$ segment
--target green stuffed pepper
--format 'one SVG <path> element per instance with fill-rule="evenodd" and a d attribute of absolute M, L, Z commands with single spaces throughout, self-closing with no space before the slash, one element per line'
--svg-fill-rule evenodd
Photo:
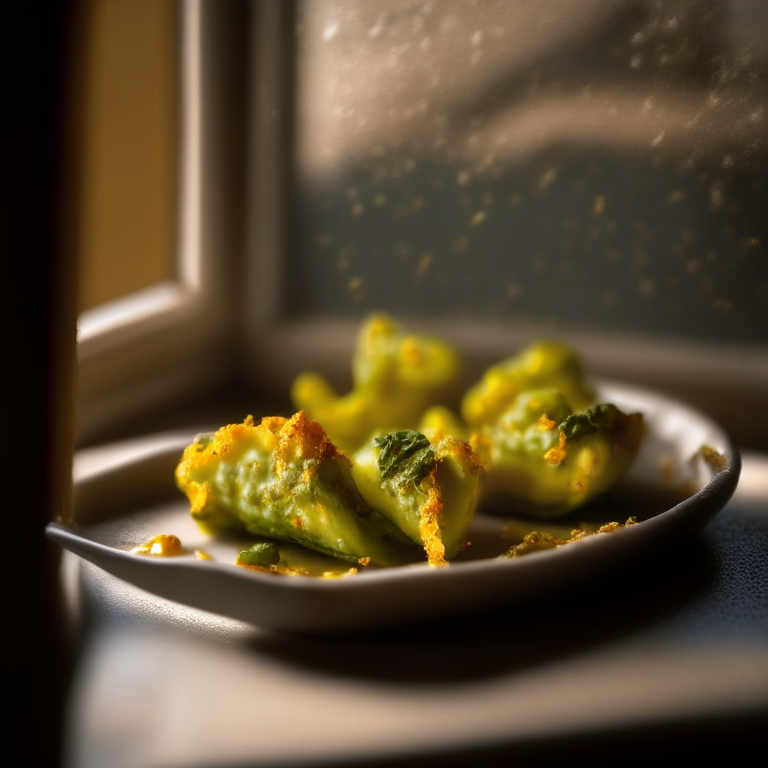
<path fill-rule="evenodd" d="M 475 511 L 483 465 L 467 443 L 438 433 L 427 436 L 411 429 L 375 437 L 355 454 L 352 471 L 357 486 L 368 503 L 380 510 L 414 541 L 424 546 L 430 565 L 440 565 L 452 558 L 467 545 L 467 532 Z"/>
<path fill-rule="evenodd" d="M 290 419 L 278 417 L 266 418 L 257 426 L 249 416 L 244 423 L 225 426 L 212 435 L 201 436 L 186 449 L 176 471 L 177 486 L 189 497 L 192 516 L 206 532 L 214 534 L 229 529 L 244 530 L 255 535 L 300 544 L 312 550 L 351 562 L 391 565 L 420 560 L 419 550 L 409 538 L 384 515 L 371 507 L 360 495 L 352 477 L 350 460 L 331 443 L 320 425 L 300 411 Z"/>
<path fill-rule="evenodd" d="M 370 318 L 360 330 L 352 368 L 354 388 L 349 394 L 339 396 L 322 376 L 316 373 L 302 373 L 293 383 L 291 394 L 295 406 L 307 412 L 310 417 L 320 422 L 331 440 L 344 451 L 351 454 L 375 433 L 416 428 L 424 410 L 438 401 L 460 372 L 459 356 L 451 347 L 438 339 L 428 336 L 405 333 L 386 315 L 377 315 Z"/>
<path fill-rule="evenodd" d="M 469 427 L 476 429 L 496 421 L 513 403 L 519 394 L 528 390 L 543 388 L 553 388 L 563 395 L 573 409 L 580 410 L 594 403 L 594 395 L 586 383 L 582 364 L 578 355 L 567 345 L 557 341 L 548 340 L 538 342 L 526 348 L 517 355 L 489 368 L 478 383 L 467 392 L 462 402 L 462 414 Z"/>
<path fill-rule="evenodd" d="M 606 490 L 627 471 L 635 457 L 645 431 L 643 416 L 639 413 L 625 414 L 613 404 L 599 404 L 574 414 L 566 398 L 555 389 L 541 389 L 520 393 L 510 408 L 493 424 L 487 426 L 472 436 L 471 444 L 486 463 L 488 470 L 484 479 L 483 497 L 491 505 L 502 506 L 506 511 L 539 517 L 551 517 L 565 514 Z"/>

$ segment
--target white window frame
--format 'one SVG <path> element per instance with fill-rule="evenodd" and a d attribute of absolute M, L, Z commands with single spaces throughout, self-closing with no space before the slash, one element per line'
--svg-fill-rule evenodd
<path fill-rule="evenodd" d="M 231 133 L 232 108 L 222 97 L 221 81 L 227 77 L 227 17 L 220 11 L 226 7 L 202 0 L 180 0 L 179 103 L 180 107 L 179 188 L 177 231 L 177 280 L 163 282 L 84 312 L 78 322 L 78 440 L 82 442 L 180 396 L 188 396 L 205 390 L 233 370 L 233 333 L 237 309 L 232 299 L 233 267 L 240 249 L 238 212 L 242 204 L 236 178 L 237 170 L 227 138 Z"/>

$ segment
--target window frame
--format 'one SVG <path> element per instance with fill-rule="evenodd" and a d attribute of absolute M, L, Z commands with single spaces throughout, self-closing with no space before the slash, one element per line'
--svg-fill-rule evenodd
<path fill-rule="evenodd" d="M 227 139 L 239 133 L 231 83 L 239 78 L 229 53 L 238 22 L 231 3 L 215 4 L 201 0 L 185 0 L 179 4 L 179 119 L 177 238 L 177 280 L 159 283 L 80 314 L 78 325 L 78 360 L 77 431 L 79 443 L 93 441 L 99 434 L 177 398 L 193 396 L 230 374 L 234 366 L 234 332 L 238 309 L 229 297 L 233 288 L 235 265 L 241 250 L 239 213 L 241 208 L 240 162 Z"/>

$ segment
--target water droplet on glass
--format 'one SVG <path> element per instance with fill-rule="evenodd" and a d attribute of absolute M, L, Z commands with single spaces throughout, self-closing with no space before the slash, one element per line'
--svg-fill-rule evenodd
<path fill-rule="evenodd" d="M 325 27 L 323 31 L 322 38 L 325 41 L 329 41 L 335 37 L 338 31 L 338 22 L 334 21 L 330 21 Z"/>
<path fill-rule="evenodd" d="M 594 216 L 599 217 L 604 213 L 606 205 L 606 199 L 604 195 L 598 195 L 595 200 L 593 206 L 592 212 Z"/>
<path fill-rule="evenodd" d="M 418 263 L 417 263 L 415 275 L 417 280 L 422 279 L 428 272 L 434 260 L 434 256 L 430 253 L 424 253 L 419 259 Z"/>

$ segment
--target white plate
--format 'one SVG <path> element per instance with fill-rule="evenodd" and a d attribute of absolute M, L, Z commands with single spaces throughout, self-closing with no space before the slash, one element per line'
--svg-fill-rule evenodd
<path fill-rule="evenodd" d="M 194 432 L 150 440 L 124 460 L 75 479 L 74 520 L 70 525 L 50 523 L 46 534 L 53 541 L 116 576 L 163 598 L 270 629 L 309 632 L 336 632 L 366 629 L 546 597 L 639 561 L 701 529 L 725 505 L 737 486 L 741 459 L 723 430 L 706 416 L 677 401 L 649 391 L 616 383 L 598 382 L 599 401 L 615 403 L 624 410 L 644 412 L 649 433 L 626 481 L 610 498 L 610 506 L 601 513 L 621 523 L 632 513 L 643 522 L 608 534 L 597 535 L 560 548 L 510 559 L 487 555 L 502 549 L 499 519 L 478 515 L 469 536 L 473 543 L 465 559 L 437 569 L 421 564 L 388 569 L 364 570 L 354 577 L 335 579 L 276 576 L 237 567 L 233 564 L 241 542 L 206 539 L 189 517 L 187 501 L 174 488 L 173 471 L 184 447 L 192 440 Z M 201 561 L 190 555 L 161 559 L 131 554 L 129 550 L 159 532 L 176 534 L 189 551 L 202 547 L 215 561 Z M 714 448 L 728 460 L 724 469 L 714 470 L 698 455 L 702 444 Z M 685 482 L 695 492 L 667 507 L 659 499 L 670 498 Z"/>

